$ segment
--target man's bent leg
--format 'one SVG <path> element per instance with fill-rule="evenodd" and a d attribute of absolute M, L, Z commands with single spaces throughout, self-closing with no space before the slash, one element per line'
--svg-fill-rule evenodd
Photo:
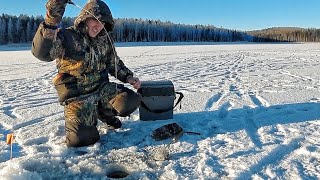
<path fill-rule="evenodd" d="M 67 122 L 66 120 L 66 142 L 68 147 L 78 147 L 91 145 L 95 143 L 100 139 L 98 131 L 96 127 L 94 126 L 87 126 L 83 124 L 80 124 L 72 122 Z"/>
<path fill-rule="evenodd" d="M 99 102 L 98 107 L 98 117 L 102 122 L 106 123 L 109 127 L 109 129 L 116 129 L 121 128 L 122 124 L 120 120 L 119 119 L 115 117 L 118 114 L 116 110 L 115 111 L 109 103 L 106 104 L 106 103 Z"/>
<path fill-rule="evenodd" d="M 141 95 L 136 93 L 133 91 L 129 89 L 122 86 L 122 87 L 119 94 L 117 94 L 114 98 L 105 96 L 101 96 L 101 100 L 98 105 L 98 116 L 100 120 L 108 124 L 111 128 L 116 129 L 120 128 L 122 125 L 121 121 L 117 118 L 114 116 L 120 116 L 124 117 L 129 115 L 133 112 L 139 107 L 141 100 Z"/>
<path fill-rule="evenodd" d="M 133 112 L 140 106 L 141 100 L 142 99 L 141 95 L 127 88 L 123 87 L 123 88 L 121 91 L 116 97 L 109 101 L 109 102 L 113 108 L 117 111 L 118 115 L 123 117 L 128 116 Z"/>
<path fill-rule="evenodd" d="M 96 127 L 97 122 L 96 115 L 96 105 L 89 101 L 84 100 L 82 101 L 74 101 L 70 103 L 65 106 L 65 121 L 66 137 L 67 147 L 75 147 L 86 146 L 91 145 L 95 143 L 100 139 L 98 131 Z"/>

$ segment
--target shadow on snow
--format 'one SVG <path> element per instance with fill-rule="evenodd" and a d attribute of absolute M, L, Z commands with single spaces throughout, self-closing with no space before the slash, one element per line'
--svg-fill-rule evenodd
<path fill-rule="evenodd" d="M 120 149 L 128 147 L 136 146 L 140 149 L 149 146 L 156 146 L 165 144 L 170 142 L 170 140 L 159 141 L 155 141 L 150 137 L 152 130 L 166 124 L 176 122 L 186 131 L 197 132 L 202 135 L 196 135 L 186 134 L 181 137 L 180 142 L 186 142 L 194 145 L 193 147 L 185 152 L 175 153 L 171 154 L 171 159 L 179 161 L 182 157 L 189 156 L 187 157 L 197 156 L 200 149 L 199 143 L 204 139 L 211 138 L 218 134 L 231 133 L 241 131 L 245 131 L 255 147 L 248 151 L 236 152 L 226 158 L 235 158 L 239 156 L 261 152 L 263 146 L 271 145 L 269 143 L 265 144 L 261 142 L 258 130 L 264 127 L 320 120 L 320 103 L 297 103 L 295 104 L 283 104 L 266 107 L 260 106 L 256 108 L 245 107 L 240 109 L 234 109 L 228 110 L 224 108 L 214 111 L 195 112 L 175 114 L 173 119 L 169 120 L 149 121 L 137 121 L 131 122 L 127 120 L 124 124 L 124 130 L 109 133 L 101 137 L 101 142 L 107 151 L 114 149 Z M 283 157 L 298 148 L 300 143 L 304 139 L 300 137 L 292 137 L 292 140 L 287 144 L 282 144 L 282 142 L 274 142 L 280 145 L 271 152 L 259 162 L 251 167 L 246 171 L 240 174 L 239 178 L 248 177 L 247 175 L 261 171 L 265 166 L 279 162 Z M 214 172 L 218 173 L 221 177 L 227 175 L 222 164 L 219 162 L 219 158 L 211 155 L 204 161 L 208 166 L 212 167 Z M 194 167 L 182 167 L 177 162 L 174 166 L 175 170 L 181 172 L 182 168 L 184 173 L 189 174 L 194 171 Z M 211 143 L 210 146 L 225 146 L 226 141 L 218 140 Z"/>
<path fill-rule="evenodd" d="M 186 131 L 198 132 L 202 135 L 192 135 L 186 134 L 182 136 L 179 142 L 186 142 L 194 146 L 184 152 L 170 153 L 170 159 L 176 161 L 173 166 L 173 170 L 185 174 L 193 174 L 194 167 L 190 167 L 182 166 L 179 162 L 182 157 L 197 157 L 202 147 L 199 145 L 203 139 L 215 137 L 217 134 L 238 132 L 244 130 L 253 143 L 258 148 L 253 148 L 246 152 L 235 152 L 226 158 L 235 158 L 247 154 L 256 153 L 260 151 L 262 147 L 268 145 L 261 142 L 258 132 L 259 128 L 284 124 L 288 124 L 320 120 L 320 103 L 297 103 L 295 104 L 284 104 L 267 107 L 262 107 L 252 108 L 246 107 L 239 109 L 235 109 L 227 110 L 223 108 L 215 111 L 194 112 L 175 114 L 173 119 L 169 120 L 149 121 L 124 121 L 124 125 L 121 130 L 108 132 L 107 135 L 101 135 L 99 155 L 107 154 L 114 149 L 121 149 L 136 146 L 139 153 L 141 149 L 150 146 L 156 146 L 165 144 L 171 141 L 155 141 L 150 137 L 152 130 L 166 124 L 176 122 Z M 251 174 L 258 173 L 266 166 L 271 164 L 276 165 L 286 155 L 299 148 L 300 142 L 304 141 L 304 137 L 292 137 L 291 141 L 286 144 L 275 142 L 279 145 L 258 162 L 250 167 L 247 171 L 241 173 L 237 178 L 240 179 L 250 176 Z M 208 158 L 204 159 L 206 165 L 213 168 L 213 171 L 217 173 L 219 177 L 228 176 L 224 166 L 220 162 L 219 158 L 210 154 L 204 154 Z M 217 140 L 210 143 L 209 147 L 222 146 L 226 146 L 224 140 Z M 62 165 L 52 172 L 58 172 L 67 167 L 65 165 Z M 68 175 L 75 176 L 81 176 L 82 174 L 68 172 Z M 40 168 L 35 170 L 46 177 L 47 173 L 43 174 L 40 172 L 44 171 Z M 0 133 L 8 132 L 0 126 Z M 26 168 L 35 171 L 34 167 L 29 167 L 25 164 Z M 61 159 L 68 159 L 73 154 L 71 153 L 64 158 Z M 3 158 L 0 162 L 6 161 L 8 158 Z M 102 176 L 102 175 L 93 173 L 92 175 Z M 113 162 L 105 162 L 107 168 L 107 164 Z M 144 172 L 152 175 L 152 172 Z"/>

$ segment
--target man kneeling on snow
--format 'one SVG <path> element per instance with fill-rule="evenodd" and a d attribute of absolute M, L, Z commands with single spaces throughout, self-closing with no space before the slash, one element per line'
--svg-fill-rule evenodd
<path fill-rule="evenodd" d="M 64 110 L 67 146 L 72 147 L 86 146 L 96 143 L 100 137 L 96 127 L 98 119 L 107 124 L 112 128 L 120 128 L 122 124 L 116 116 L 127 116 L 137 109 L 141 101 L 141 95 L 138 94 L 120 84 L 109 82 L 108 75 L 109 73 L 124 83 L 130 83 L 134 88 L 138 89 L 141 84 L 138 78 L 134 77 L 132 72 L 124 65 L 123 61 L 119 59 L 114 49 L 113 41 L 108 33 L 113 30 L 114 22 L 108 6 L 102 0 L 89 0 L 80 14 L 76 19 L 73 26 L 66 29 L 58 29 L 57 27 L 60 23 L 64 13 L 66 5 L 71 0 L 48 0 L 46 6 L 47 10 L 46 14 L 45 21 L 41 23 L 33 40 L 32 48 L 32 52 L 34 56 L 43 61 L 51 61 L 56 60 L 58 74 L 54 77 L 53 82 L 58 93 L 59 101 L 64 106 Z"/>

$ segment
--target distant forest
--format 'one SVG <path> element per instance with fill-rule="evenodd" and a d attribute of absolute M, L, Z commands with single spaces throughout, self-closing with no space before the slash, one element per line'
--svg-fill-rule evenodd
<path fill-rule="evenodd" d="M 273 28 L 270 28 L 257 31 L 246 32 L 253 36 L 253 41 L 256 42 L 320 42 L 320 29 L 310 29 L 312 28 L 306 29 L 301 28 L 285 27 L 277 27 Z"/>
<path fill-rule="evenodd" d="M 320 42 L 320 29 L 285 28 L 272 28 L 263 30 L 246 32 L 221 28 L 210 25 L 193 25 L 177 24 L 170 22 L 163 22 L 159 20 L 148 20 L 128 18 L 122 18 L 120 19 L 115 19 L 115 27 L 112 36 L 116 42 L 234 42 L 238 41 L 261 42 Z M 31 16 L 25 15 L 15 16 L 4 14 L 0 18 L 0 44 L 17 43 L 26 43 L 31 42 L 36 31 L 40 23 L 44 20 L 43 16 Z M 72 26 L 75 18 L 64 17 L 61 27 L 67 27 Z"/>

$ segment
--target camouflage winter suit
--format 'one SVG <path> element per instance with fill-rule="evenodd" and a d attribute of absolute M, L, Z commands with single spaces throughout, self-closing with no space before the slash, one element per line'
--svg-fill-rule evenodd
<path fill-rule="evenodd" d="M 99 140 L 99 135 L 96 126 L 98 118 L 106 123 L 116 115 L 122 116 L 126 116 L 133 112 L 139 105 L 141 100 L 141 96 L 120 84 L 109 82 L 108 73 L 114 76 L 126 84 L 128 77 L 134 75 L 124 64 L 119 58 L 113 48 L 113 43 L 111 37 L 109 38 L 105 30 L 102 30 L 96 38 L 91 38 L 87 35 L 85 23 L 86 18 L 93 18 L 92 13 L 100 20 L 105 23 L 105 27 L 108 32 L 112 31 L 114 22 L 110 11 L 107 5 L 103 2 L 99 0 L 91 0 L 84 7 L 87 11 L 83 10 L 75 21 L 73 26 L 66 29 L 57 29 L 50 23 L 60 21 L 62 16 L 54 16 L 47 18 L 39 27 L 33 41 L 32 52 L 34 56 L 43 61 L 51 61 L 56 60 L 58 74 L 54 77 L 53 82 L 58 93 L 59 101 L 64 105 L 65 111 L 66 141 L 68 146 L 84 146 L 93 144 Z M 53 8 L 58 9 L 58 15 L 62 12 L 63 16 L 65 5 L 65 0 L 49 0 L 47 4 L 47 9 Z"/>

